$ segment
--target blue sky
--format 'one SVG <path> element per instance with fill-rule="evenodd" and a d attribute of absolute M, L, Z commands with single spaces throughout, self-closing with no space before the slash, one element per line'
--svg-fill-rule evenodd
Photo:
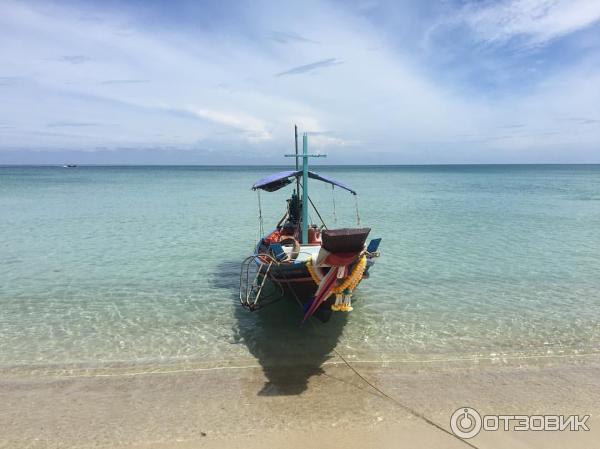
<path fill-rule="evenodd" d="M 311 149 L 328 154 L 327 163 L 387 164 L 488 163 L 600 163 L 600 4 L 597 0 L 441 1 L 239 1 L 202 2 L 198 1 L 5 1 L 0 2 L 0 163 L 108 163 L 283 164 L 293 144 L 293 123 L 310 134 Z"/>

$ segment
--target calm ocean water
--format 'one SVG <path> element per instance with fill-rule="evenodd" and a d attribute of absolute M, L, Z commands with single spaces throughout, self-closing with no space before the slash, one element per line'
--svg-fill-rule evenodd
<path fill-rule="evenodd" d="M 80 364 L 98 366 L 119 362 L 161 364 L 260 358 L 275 348 L 278 354 L 320 350 L 325 357 L 333 348 L 357 359 L 379 360 L 485 356 L 590 353 L 600 349 L 600 166 L 452 166 L 444 167 L 323 167 L 316 170 L 347 182 L 358 191 L 362 224 L 372 227 L 372 237 L 382 237 L 381 256 L 369 280 L 360 285 L 352 314 L 336 314 L 332 323 L 298 327 L 300 316 L 292 304 L 277 305 L 275 311 L 250 314 L 236 305 L 239 262 L 251 252 L 258 235 L 257 197 L 250 189 L 253 182 L 277 168 L 209 167 L 0 167 L 0 367 Z M 285 193 L 262 193 L 266 229 L 283 215 Z M 311 194 L 330 226 L 334 224 L 331 187 L 313 181 Z M 354 198 L 339 189 L 335 191 L 338 226 L 355 224 Z"/>

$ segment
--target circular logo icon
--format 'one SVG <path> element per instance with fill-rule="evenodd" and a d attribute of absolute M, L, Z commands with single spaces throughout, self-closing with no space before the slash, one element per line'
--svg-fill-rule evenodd
<path fill-rule="evenodd" d="M 474 437 L 480 432 L 482 425 L 482 420 L 480 414 L 475 409 L 468 407 L 463 407 L 458 409 L 451 415 L 450 426 L 454 434 L 463 439 L 469 439 Z"/>

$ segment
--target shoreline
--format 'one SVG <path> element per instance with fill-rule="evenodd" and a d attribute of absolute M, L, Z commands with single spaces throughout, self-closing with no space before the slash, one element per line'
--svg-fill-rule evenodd
<path fill-rule="evenodd" d="M 130 376 L 152 374 L 171 374 L 183 372 L 254 369 L 259 368 L 292 368 L 298 365 L 297 358 L 284 359 L 279 357 L 274 363 L 261 361 L 253 357 L 239 357 L 225 360 L 145 361 L 111 361 L 94 364 L 85 362 L 77 363 L 20 364 L 0 366 L 0 379 L 16 378 L 55 377 L 69 378 L 74 377 L 95 377 Z M 527 353 L 496 353 L 489 355 L 454 354 L 443 358 L 438 355 L 417 355 L 405 357 L 363 358 L 354 354 L 341 354 L 349 363 L 361 366 L 371 365 L 385 367 L 418 365 L 471 364 L 475 367 L 521 361 L 532 364 L 561 359 L 600 358 L 600 349 L 591 348 L 586 351 L 578 349 Z M 336 366 L 345 364 L 344 360 L 337 354 L 333 352 L 324 357 L 328 358 L 318 366 Z M 311 360 L 304 365 L 312 365 Z"/>
<path fill-rule="evenodd" d="M 341 361 L 329 361 L 317 368 L 304 365 L 271 367 L 256 366 L 160 371 L 99 373 L 75 376 L 26 376 L 0 375 L 0 396 L 4 405 L 0 413 L 1 428 L 0 447 L 121 447 L 125 448 L 260 447 L 285 444 L 290 447 L 319 447 L 396 447 L 403 441 L 412 446 L 468 447 L 465 443 L 426 423 L 419 414 L 448 431 L 450 415 L 459 407 L 470 406 L 485 414 L 590 414 L 590 432 L 485 432 L 468 441 L 478 446 L 493 447 L 526 445 L 536 447 L 592 446 L 597 440 L 597 424 L 600 408 L 600 355 L 577 356 L 468 362 L 464 360 L 392 363 L 349 362 L 359 373 L 397 402 L 390 401 L 369 386 Z"/>

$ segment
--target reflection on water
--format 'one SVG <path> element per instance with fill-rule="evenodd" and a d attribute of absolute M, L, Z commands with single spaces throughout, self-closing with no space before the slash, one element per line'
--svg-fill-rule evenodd
<path fill-rule="evenodd" d="M 257 312 L 250 313 L 240 307 L 236 312 L 239 336 L 261 365 L 267 380 L 259 395 L 289 395 L 298 394 L 306 389 L 309 378 L 322 373 L 321 365 L 328 360 L 340 337 L 347 319 L 347 314 L 335 313 L 327 323 L 322 323 L 315 319 L 301 326 L 302 312 L 298 305 L 290 297 Z"/>
<path fill-rule="evenodd" d="M 323 373 L 321 365 L 331 357 L 331 353 L 337 344 L 347 320 L 347 314 L 335 313 L 327 323 L 322 323 L 314 318 L 301 326 L 303 312 L 293 298 L 287 297 L 255 312 L 250 312 L 240 305 L 238 296 L 239 278 L 239 262 L 222 262 L 218 271 L 219 275 L 214 278 L 214 287 L 230 291 L 231 300 L 234 304 L 236 321 L 234 327 L 235 341 L 245 345 L 250 353 L 259 361 L 267 380 L 258 394 L 267 396 L 276 395 L 295 395 L 306 390 L 310 377 Z"/>

